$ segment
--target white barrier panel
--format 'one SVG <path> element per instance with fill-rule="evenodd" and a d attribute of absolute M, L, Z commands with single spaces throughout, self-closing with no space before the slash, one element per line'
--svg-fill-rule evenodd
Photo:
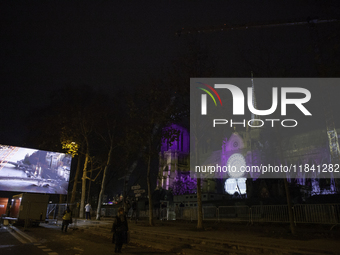
<path fill-rule="evenodd" d="M 167 209 L 167 220 L 176 220 L 176 208 L 173 206 L 169 206 Z"/>
<path fill-rule="evenodd" d="M 193 220 L 197 220 L 197 208 L 195 207 L 183 207 L 182 209 L 181 207 L 182 213 L 182 219 L 184 220 L 188 220 L 192 221 Z"/>

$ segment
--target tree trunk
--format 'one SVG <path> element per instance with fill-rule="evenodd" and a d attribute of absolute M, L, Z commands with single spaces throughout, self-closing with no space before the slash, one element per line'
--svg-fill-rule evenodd
<path fill-rule="evenodd" d="M 59 201 L 59 203 L 64 203 L 64 195 L 62 194 L 60 194 Z"/>
<path fill-rule="evenodd" d="M 288 177 L 284 176 L 284 182 L 286 197 L 288 209 L 289 219 L 290 225 L 290 229 L 292 234 L 295 235 L 296 232 L 295 231 L 294 218 L 290 194 L 287 178 Z M 277 134 L 277 142 L 279 150 L 280 160 L 281 164 L 283 164 L 283 154 L 281 140 L 281 136 L 279 131 L 279 127 L 277 126 L 276 130 Z"/>
<path fill-rule="evenodd" d="M 149 151 L 148 161 L 147 176 L 147 183 L 148 189 L 149 211 L 149 224 L 150 226 L 154 226 L 153 217 L 153 209 L 152 198 L 151 187 L 150 176 L 151 160 L 150 149 Z"/>
<path fill-rule="evenodd" d="M 284 179 L 284 183 L 286 195 L 287 204 L 288 208 L 289 219 L 290 223 L 290 229 L 292 234 L 295 235 L 296 232 L 295 231 L 294 219 L 292 205 L 291 201 L 289 188 L 287 179 L 285 177 Z"/>
<path fill-rule="evenodd" d="M 79 155 L 78 160 L 76 172 L 74 179 L 73 187 L 72 192 L 70 203 L 70 204 L 74 204 L 75 202 L 76 193 L 77 187 L 78 179 L 80 172 L 80 168 L 82 160 L 80 159 L 82 158 L 81 155 Z"/>
<path fill-rule="evenodd" d="M 107 163 L 104 170 L 103 175 L 101 187 L 100 194 L 99 194 L 97 210 L 96 216 L 96 220 L 100 220 L 100 216 L 102 201 L 103 196 L 105 189 L 105 185 L 107 172 L 109 167 L 111 164 L 112 159 L 113 155 L 113 143 L 111 142 L 110 150 L 109 150 Z"/>
<path fill-rule="evenodd" d="M 81 200 L 79 217 L 82 218 L 84 218 L 84 209 L 85 205 L 86 189 L 87 171 L 87 167 L 89 159 L 89 150 L 87 149 L 83 171 L 82 183 L 82 187 Z"/>
<path fill-rule="evenodd" d="M 198 204 L 197 211 L 197 229 L 199 230 L 203 230 L 203 222 L 202 205 L 202 200 L 201 183 L 201 178 L 197 178 L 197 206 Z"/>
<path fill-rule="evenodd" d="M 90 194 L 92 181 L 92 172 L 93 174 L 92 161 L 91 163 L 91 169 L 89 183 L 87 193 L 87 203 L 91 203 L 91 198 Z"/>

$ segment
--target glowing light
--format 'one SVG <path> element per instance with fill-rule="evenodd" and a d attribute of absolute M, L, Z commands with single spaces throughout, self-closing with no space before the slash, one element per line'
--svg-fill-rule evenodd
<path fill-rule="evenodd" d="M 233 195 L 237 192 L 237 193 L 241 195 L 246 194 L 246 178 L 240 178 L 236 179 L 234 178 L 230 178 L 226 180 L 225 185 L 225 190 L 228 194 Z"/>

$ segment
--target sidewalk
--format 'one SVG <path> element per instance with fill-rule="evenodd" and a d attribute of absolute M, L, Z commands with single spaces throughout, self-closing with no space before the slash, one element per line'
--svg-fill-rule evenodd
<path fill-rule="evenodd" d="M 248 225 L 240 223 L 228 223 L 204 222 L 205 231 L 196 231 L 196 223 L 184 221 L 155 221 L 156 225 L 153 227 L 148 226 L 147 221 L 143 220 L 136 224 L 129 221 L 129 228 L 131 235 L 131 242 L 137 245 L 150 247 L 167 251 L 171 251 L 183 254 L 201 254 L 269 254 L 340 254 L 340 246 L 338 240 L 340 239 L 339 228 L 335 228 L 330 232 L 330 226 L 297 226 L 297 236 L 292 236 L 289 232 L 288 225 L 275 225 L 271 224 L 263 225 Z M 113 237 L 111 231 L 112 221 L 94 221 L 78 220 L 77 227 L 82 231 L 92 234 L 100 235 L 107 238 Z"/>

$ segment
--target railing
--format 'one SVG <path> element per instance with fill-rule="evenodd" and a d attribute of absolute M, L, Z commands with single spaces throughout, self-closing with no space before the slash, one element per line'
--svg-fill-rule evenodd
<path fill-rule="evenodd" d="M 251 213 L 250 214 L 250 221 L 251 223 L 256 222 L 278 222 L 282 223 L 289 222 L 288 207 L 287 205 L 269 205 L 263 206 L 259 205 L 261 206 L 252 206 L 250 209 Z"/>
<path fill-rule="evenodd" d="M 257 222 L 262 223 L 266 222 L 275 223 L 289 223 L 289 217 L 287 205 L 257 205 L 255 206 L 222 206 L 218 207 L 212 206 L 203 207 L 202 210 L 204 220 L 228 221 L 256 223 Z M 293 212 L 294 220 L 295 224 L 300 223 L 331 224 L 340 224 L 340 204 L 327 204 L 321 205 L 305 204 L 303 205 L 294 205 Z M 192 220 L 197 220 L 197 207 L 184 207 L 172 209 L 172 206 L 163 210 L 161 215 L 163 219 L 172 220 L 177 219 L 194 221 Z M 145 211 L 140 211 L 139 217 L 148 217 L 148 213 L 142 213 Z"/>
<path fill-rule="evenodd" d="M 206 220 L 216 220 L 218 217 L 218 208 L 214 206 L 207 206 L 202 208 L 203 215 L 203 219 Z M 197 209 L 196 210 L 197 212 Z"/>
<path fill-rule="evenodd" d="M 287 205 L 257 205 L 253 206 L 219 206 L 221 207 L 210 206 L 202 207 L 203 219 L 206 220 L 226 221 L 237 222 L 262 223 L 266 222 L 275 223 L 288 223 L 289 221 L 288 209 Z M 293 206 L 293 213 L 295 225 L 304 223 L 313 224 L 340 224 L 340 204 L 298 204 Z M 168 206 L 167 208 L 161 209 L 153 209 L 153 216 L 156 218 L 166 220 L 181 220 L 196 221 L 198 214 L 197 207 L 180 207 Z M 57 219 L 62 217 L 61 213 L 66 209 L 66 204 L 50 205 L 49 203 L 46 218 Z M 102 216 L 109 216 L 114 217 L 117 213 L 117 208 L 102 208 L 101 212 Z M 138 218 L 149 218 L 149 210 L 138 210 Z M 77 215 L 77 208 L 73 208 L 74 215 Z M 130 211 L 128 216 L 131 216 Z"/>
<path fill-rule="evenodd" d="M 340 213 L 340 205 L 338 204 L 332 204 L 328 205 L 322 204 L 310 204 L 306 205 L 296 205 L 293 207 L 294 211 L 294 218 L 295 224 L 298 223 L 309 223 L 330 224 L 336 224 L 340 223 L 339 219 Z"/>
<path fill-rule="evenodd" d="M 218 221 L 245 221 L 249 222 L 251 217 L 250 208 L 247 206 L 221 206 L 217 208 L 218 212 Z"/>
<path fill-rule="evenodd" d="M 148 218 L 149 216 L 149 210 L 136 210 L 138 211 L 137 213 L 139 218 Z M 153 209 L 153 217 L 155 218 L 159 218 L 159 209 Z"/>
<path fill-rule="evenodd" d="M 112 217 L 117 215 L 118 209 L 119 208 L 101 208 L 101 216 L 104 217 Z"/>

